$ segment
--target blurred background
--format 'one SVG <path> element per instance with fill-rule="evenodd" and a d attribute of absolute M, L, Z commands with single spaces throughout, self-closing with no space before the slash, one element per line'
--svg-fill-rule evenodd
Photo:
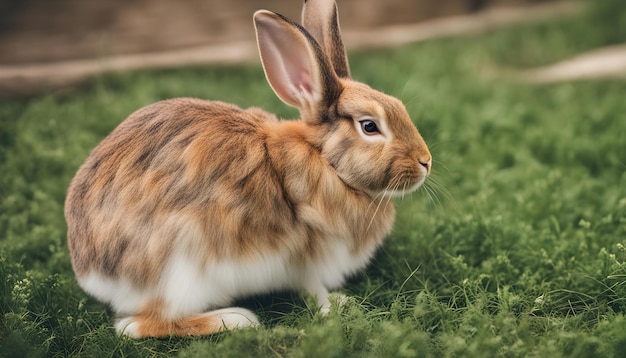
<path fill-rule="evenodd" d="M 274 10 L 299 21 L 302 0 L 185 0 L 179 1 L 155 0 L 0 0 L 0 65 L 96 58 L 107 56 L 166 51 L 197 46 L 252 40 L 254 35 L 251 18 L 253 11 L 263 8 Z M 443 1 L 421 0 L 338 0 L 342 26 L 345 31 L 376 28 L 383 26 L 414 23 L 448 16 L 474 13 L 488 8 L 522 6 L 555 1 L 549 0 L 447 0 Z"/>
<path fill-rule="evenodd" d="M 136 0 L 0 0 L 0 96 L 31 94 L 73 86 L 101 73 L 142 69 L 227 64 L 258 61 L 251 14 L 258 9 L 271 9 L 299 22 L 302 0 Z M 593 17 L 606 19 L 601 27 L 590 31 L 600 32 L 607 45 L 620 43 L 626 27 L 626 21 L 616 7 L 623 8 L 626 4 L 621 0 L 452 0 L 439 1 L 424 0 L 338 0 L 344 42 L 348 50 L 399 45 L 445 36 L 481 33 L 515 23 L 550 18 L 582 12 L 585 7 L 595 8 Z M 626 73 L 626 45 L 565 67 L 530 73 L 524 77 L 536 82 L 571 78 L 583 68 L 603 68 L 608 75 Z M 592 35 L 580 34 L 586 38 Z"/>

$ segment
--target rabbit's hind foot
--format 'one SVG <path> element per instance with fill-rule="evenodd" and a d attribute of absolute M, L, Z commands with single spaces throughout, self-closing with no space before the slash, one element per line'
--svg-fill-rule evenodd
<path fill-rule="evenodd" d="M 239 329 L 249 327 L 254 327 L 259 325 L 257 317 L 254 313 L 246 309 L 235 307 L 216 310 L 191 316 L 168 320 L 163 319 L 157 315 L 141 314 L 122 318 L 117 320 L 115 324 L 116 331 L 121 334 L 136 338 L 156 337 L 179 336 L 205 336 L 227 330 Z"/>

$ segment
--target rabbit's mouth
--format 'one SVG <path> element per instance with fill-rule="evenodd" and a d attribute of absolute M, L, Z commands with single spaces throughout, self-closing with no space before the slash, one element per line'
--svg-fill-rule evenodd
<path fill-rule="evenodd" d="M 429 173 L 428 169 L 421 168 L 418 173 L 405 173 L 402 175 L 398 176 L 396 180 L 392 180 L 388 186 L 382 191 L 382 195 L 386 197 L 401 197 L 414 191 L 418 189 L 425 181 Z"/>
<path fill-rule="evenodd" d="M 395 189 L 387 189 L 383 191 L 382 195 L 386 197 L 402 197 L 407 194 L 411 193 L 419 188 L 425 181 L 426 177 L 422 176 L 417 182 L 410 186 L 402 187 Z"/>

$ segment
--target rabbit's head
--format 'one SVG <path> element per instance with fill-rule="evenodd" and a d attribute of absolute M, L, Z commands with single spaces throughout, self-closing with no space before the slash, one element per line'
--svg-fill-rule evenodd
<path fill-rule="evenodd" d="M 413 124 L 410 117 L 401 101 L 351 79 L 348 62 L 339 27 L 337 7 L 333 0 L 304 0 L 303 27 L 278 14 L 264 10 L 256 11 L 254 18 L 260 55 L 268 82 L 281 100 L 300 110 L 302 121 L 308 124 L 310 141 L 316 147 L 346 185 L 374 196 L 400 194 L 414 190 L 422 184 L 431 169 L 432 159 L 426 144 Z"/>

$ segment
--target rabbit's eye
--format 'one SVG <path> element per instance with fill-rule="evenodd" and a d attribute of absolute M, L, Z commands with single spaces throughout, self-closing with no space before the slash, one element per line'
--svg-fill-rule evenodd
<path fill-rule="evenodd" d="M 370 120 L 362 120 L 364 121 L 360 121 L 361 127 L 363 131 L 366 135 L 372 135 L 379 134 L 380 132 L 375 122 Z"/>

